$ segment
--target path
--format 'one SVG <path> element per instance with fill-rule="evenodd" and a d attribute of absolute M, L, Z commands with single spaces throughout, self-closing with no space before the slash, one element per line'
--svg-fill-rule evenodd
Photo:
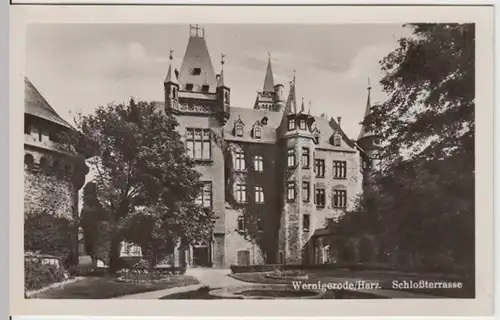
<path fill-rule="evenodd" d="M 199 268 L 191 268 L 187 269 L 185 275 L 193 276 L 202 284 L 211 288 L 235 287 L 253 285 L 250 283 L 241 281 L 233 278 L 229 276 L 232 270 L 228 269 L 221 269 Z"/>
<path fill-rule="evenodd" d="M 195 277 L 200 282 L 199 284 L 153 291 L 129 295 L 113 298 L 116 299 L 158 299 L 165 296 L 173 294 L 191 291 L 195 291 L 203 287 L 209 286 L 211 288 L 221 288 L 230 287 L 247 286 L 252 284 L 240 281 L 228 276 L 232 271 L 228 269 L 192 268 L 186 269 L 185 275 Z"/>

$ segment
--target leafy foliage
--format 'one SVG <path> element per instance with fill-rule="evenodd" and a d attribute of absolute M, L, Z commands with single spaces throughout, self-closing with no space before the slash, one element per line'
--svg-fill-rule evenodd
<path fill-rule="evenodd" d="M 413 36 L 401 39 L 399 48 L 389 54 L 381 63 L 384 74 L 381 83 L 390 99 L 374 107 L 366 123 L 384 142 L 379 152 L 381 170 L 373 179 L 356 209 L 341 219 L 339 229 L 351 234 L 376 234 L 380 252 L 391 256 L 396 263 L 404 263 L 440 266 L 445 269 L 473 271 L 474 265 L 474 51 L 474 24 L 412 24 Z"/>
<path fill-rule="evenodd" d="M 70 246 L 71 240 L 71 236 L 75 228 L 75 222 L 59 216 L 54 215 L 47 211 L 44 210 L 25 212 L 24 223 L 24 247 L 25 251 L 38 252 L 45 254 L 61 257 L 63 261 L 67 261 L 70 257 L 72 251 Z"/>
<path fill-rule="evenodd" d="M 201 175 L 194 169 L 194 163 L 188 156 L 179 134 L 176 130 L 177 122 L 172 116 L 159 110 L 154 103 L 138 102 L 131 100 L 129 104 L 111 104 L 106 107 L 98 107 L 93 115 L 81 115 L 75 120 L 80 133 L 67 136 L 65 140 L 70 148 L 79 149 L 91 158 L 87 161 L 91 170 L 96 173 L 95 179 L 97 199 L 108 222 L 107 231 L 109 235 L 109 263 L 112 271 L 117 269 L 121 241 L 126 240 L 147 247 L 156 247 L 159 239 L 172 238 L 172 244 L 182 241 L 187 244 L 210 235 L 214 221 L 212 212 L 208 212 L 193 204 L 201 186 L 199 179 Z M 134 228 L 136 221 L 150 228 Z"/>
<path fill-rule="evenodd" d="M 43 264 L 39 262 L 34 263 L 34 262 L 25 261 L 24 268 L 24 275 L 25 291 L 36 290 L 57 282 L 60 282 L 66 279 L 66 276 L 63 268 L 54 265 L 48 264 Z"/>

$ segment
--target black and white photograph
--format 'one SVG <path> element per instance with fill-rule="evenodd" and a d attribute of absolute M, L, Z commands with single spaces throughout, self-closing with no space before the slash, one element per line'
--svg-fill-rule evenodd
<path fill-rule="evenodd" d="M 477 184 L 477 112 L 489 113 L 490 105 L 477 105 L 477 28 L 474 22 L 431 22 L 409 19 L 405 22 L 365 23 L 225 23 L 221 12 L 221 22 L 187 21 L 183 23 L 79 23 L 26 23 L 22 75 L 16 75 L 24 95 L 24 209 L 23 213 L 24 300 L 80 299 L 177 300 L 369 300 L 405 299 L 474 300 L 487 278 L 478 279 L 477 215 L 491 219 L 492 211 L 478 212 L 476 194 L 492 186 Z M 481 168 L 491 174 L 493 168 Z"/>

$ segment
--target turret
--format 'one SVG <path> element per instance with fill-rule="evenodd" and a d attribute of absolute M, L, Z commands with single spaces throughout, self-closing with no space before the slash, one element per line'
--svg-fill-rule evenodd
<path fill-rule="evenodd" d="M 220 74 L 216 77 L 217 79 L 216 95 L 220 110 L 221 118 L 224 124 L 229 118 L 230 114 L 230 89 L 225 85 L 224 78 L 224 69 L 223 69 L 225 62 L 224 58 L 226 57 L 223 53 L 221 56 L 221 70 Z"/>
<path fill-rule="evenodd" d="M 278 111 L 278 112 L 283 110 L 285 105 L 285 100 L 283 90 L 284 92 L 284 86 L 281 84 L 276 84 L 274 87 L 274 111 Z"/>
<path fill-rule="evenodd" d="M 170 55 L 169 57 L 170 63 L 164 83 L 165 103 L 165 111 L 170 111 L 178 109 L 179 96 L 178 91 L 179 93 L 179 88 L 178 75 L 179 73 L 177 69 L 172 70 L 173 68 L 173 51 L 175 50 L 170 50 Z"/>
<path fill-rule="evenodd" d="M 377 151 L 379 146 L 379 137 L 367 126 L 362 122 L 361 130 L 358 138 L 357 143 L 363 151 L 364 155 L 364 168 L 368 171 L 379 168 L 378 167 Z M 368 93 L 367 96 L 367 100 L 364 117 L 365 121 L 371 112 L 371 87 L 369 83 L 367 89 Z"/>

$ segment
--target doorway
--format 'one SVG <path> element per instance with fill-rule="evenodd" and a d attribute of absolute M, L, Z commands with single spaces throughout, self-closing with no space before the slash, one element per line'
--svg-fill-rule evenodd
<path fill-rule="evenodd" d="M 197 247 L 193 247 L 193 266 L 196 267 L 212 267 L 211 255 L 209 246 L 195 246 Z"/>
<path fill-rule="evenodd" d="M 249 251 L 247 250 L 243 251 L 238 251 L 237 253 L 238 265 L 240 265 L 245 266 L 250 264 L 250 258 Z"/>

